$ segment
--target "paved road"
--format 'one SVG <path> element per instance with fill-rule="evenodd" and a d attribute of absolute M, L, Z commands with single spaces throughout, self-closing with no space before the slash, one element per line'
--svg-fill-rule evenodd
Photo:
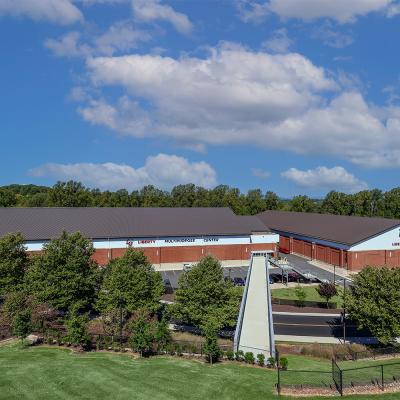
<path fill-rule="evenodd" d="M 285 315 L 273 313 L 274 331 L 276 335 L 301 336 L 305 337 L 326 338 L 343 338 L 343 327 L 340 322 L 340 318 L 332 316 L 315 316 L 293 315 Z M 355 326 L 351 321 L 346 321 L 346 337 L 350 337 L 354 338 L 358 337 L 362 338 L 371 337 L 371 334 L 367 331 L 358 331 Z M 197 329 L 192 326 L 186 325 L 179 325 L 181 331 L 197 332 Z M 230 331 L 225 331 L 225 336 L 233 336 L 234 330 Z"/>
<path fill-rule="evenodd" d="M 178 286 L 178 284 L 179 278 L 183 272 L 182 270 L 173 270 L 169 271 L 162 271 L 160 272 L 165 282 L 167 279 L 175 290 Z M 238 277 L 244 279 L 247 275 L 247 273 L 248 267 L 233 267 L 229 268 L 225 267 L 223 268 L 224 276 L 233 278 Z"/>
<path fill-rule="evenodd" d="M 293 315 L 283 315 L 274 313 L 273 317 L 275 334 L 282 335 L 304 336 L 323 337 L 330 337 L 343 338 L 343 327 L 340 321 L 340 317 L 326 316 L 315 316 Z M 351 321 L 347 320 L 346 323 L 346 337 L 369 337 L 372 335 L 366 330 L 360 331 L 359 332 Z"/>

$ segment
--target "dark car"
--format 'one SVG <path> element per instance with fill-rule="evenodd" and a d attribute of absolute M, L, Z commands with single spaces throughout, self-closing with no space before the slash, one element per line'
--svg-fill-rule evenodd
<path fill-rule="evenodd" d="M 238 277 L 236 277 L 233 279 L 233 283 L 237 286 L 245 286 L 245 282 L 242 278 Z"/>
<path fill-rule="evenodd" d="M 271 281 L 272 279 L 273 283 L 278 283 L 282 282 L 282 276 L 279 274 L 270 274 L 269 277 Z"/>
<path fill-rule="evenodd" d="M 301 279 L 301 275 L 296 272 L 290 272 L 288 275 L 288 281 L 291 282 L 297 282 Z"/>

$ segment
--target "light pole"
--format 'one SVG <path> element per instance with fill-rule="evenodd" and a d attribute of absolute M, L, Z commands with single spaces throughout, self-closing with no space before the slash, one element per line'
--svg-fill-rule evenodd
<path fill-rule="evenodd" d="M 346 299 L 346 278 L 344 278 L 344 286 L 343 303 L 343 339 L 344 345 L 346 342 L 346 303 L 345 305 Z"/>
<path fill-rule="evenodd" d="M 333 265 L 334 267 L 333 282 L 334 286 L 336 283 L 336 265 L 335 264 Z"/>

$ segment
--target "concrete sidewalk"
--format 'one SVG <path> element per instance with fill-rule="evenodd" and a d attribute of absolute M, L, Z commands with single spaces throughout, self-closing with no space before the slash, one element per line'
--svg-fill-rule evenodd
<path fill-rule="evenodd" d="M 308 316 L 327 317 L 339 317 L 342 315 L 339 313 L 305 313 L 287 312 L 277 312 L 273 311 L 273 315 L 283 315 L 302 316 Z"/>
<path fill-rule="evenodd" d="M 352 279 L 352 275 L 354 274 L 343 268 L 338 267 L 334 268 L 331 264 L 327 264 L 323 262 L 315 260 L 308 260 L 308 263 L 324 270 L 329 272 L 333 274 L 335 270 L 335 275 L 338 277 L 348 279 Z"/>

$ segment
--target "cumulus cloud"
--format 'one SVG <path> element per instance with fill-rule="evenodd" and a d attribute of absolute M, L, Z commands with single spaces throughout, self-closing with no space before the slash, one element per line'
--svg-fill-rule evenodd
<path fill-rule="evenodd" d="M 293 42 L 288 36 L 287 34 L 287 30 L 284 28 L 280 28 L 282 29 L 275 30 L 272 35 L 269 39 L 263 42 L 263 46 L 264 48 L 273 52 L 280 53 L 286 53 L 289 49 Z"/>
<path fill-rule="evenodd" d="M 367 189 L 368 185 L 363 181 L 361 181 L 342 167 L 338 166 L 331 168 L 330 168 L 324 166 L 313 169 L 305 170 L 300 170 L 296 168 L 291 168 L 280 175 L 290 180 L 300 187 L 319 190 L 323 189 L 328 190 L 336 190 L 351 193 Z"/>
<path fill-rule="evenodd" d="M 193 26 L 187 15 L 176 11 L 170 6 L 165 4 L 162 4 L 160 0 L 132 0 L 132 8 L 136 19 L 144 22 L 165 21 L 170 23 L 180 33 L 188 34 L 193 30 Z"/>
<path fill-rule="evenodd" d="M 372 12 L 383 12 L 392 17 L 398 13 L 398 9 L 395 4 L 395 0 L 327 0 L 271 0 L 267 1 L 249 0 L 238 0 L 238 6 L 241 18 L 246 22 L 258 22 L 270 13 L 274 13 L 285 19 L 292 18 L 300 19 L 304 21 L 309 21 L 321 18 L 329 18 L 335 20 L 340 23 L 350 23 L 355 21 L 357 17 L 366 15 Z"/>
<path fill-rule="evenodd" d="M 83 20 L 83 16 L 80 10 L 69 0 L 0 0 L 0 15 L 6 15 L 16 17 L 23 17 L 32 19 L 36 21 L 47 21 L 58 24 L 65 25 L 75 23 Z"/>
<path fill-rule="evenodd" d="M 150 184 L 163 189 L 170 189 L 174 186 L 180 184 L 193 183 L 208 188 L 214 187 L 217 183 L 216 172 L 209 164 L 203 161 L 199 162 L 190 162 L 185 158 L 174 155 L 160 154 L 154 156 L 149 156 L 146 160 L 144 166 L 137 168 L 124 164 L 118 164 L 109 162 L 100 164 L 92 163 L 61 164 L 53 163 L 46 164 L 32 169 L 28 172 L 31 176 L 40 177 L 49 177 L 63 180 L 67 180 L 71 179 L 83 182 L 85 185 L 102 189 L 116 189 L 125 188 L 129 190 L 137 189 Z"/>
<path fill-rule="evenodd" d="M 271 54 L 264 52 L 255 52 L 235 46 L 225 44 L 211 50 L 208 58 L 182 57 L 177 59 L 155 55 L 137 55 L 91 58 L 87 60 L 88 73 L 92 83 L 99 91 L 108 85 L 122 88 L 125 93 L 117 102 L 111 102 L 105 98 L 93 99 L 79 106 L 79 111 L 84 119 L 94 124 L 104 125 L 117 132 L 138 137 L 163 136 L 172 138 L 175 142 L 196 145 L 250 145 L 272 149 L 282 149 L 299 154 L 333 155 L 366 167 L 400 167 L 400 107 L 379 107 L 367 103 L 355 84 L 349 85 L 348 80 L 338 76 L 337 81 L 328 73 L 300 54 Z"/>
<path fill-rule="evenodd" d="M 118 57 L 101 57 L 87 60 L 88 70 L 93 83 L 100 86 L 113 85 L 125 87 L 129 94 L 152 102 L 156 110 L 152 113 L 154 120 L 165 134 L 192 140 L 195 133 L 202 141 L 222 143 L 227 138 L 215 134 L 215 130 L 225 130 L 229 124 L 229 141 L 242 141 L 242 131 L 249 122 L 258 123 L 278 121 L 288 116 L 301 115 L 311 104 L 318 104 L 321 100 L 317 93 L 327 90 L 335 90 L 337 86 L 324 72 L 322 68 L 315 67 L 307 58 L 297 54 L 273 55 L 261 52 L 257 53 L 240 48 L 223 46 L 213 50 L 209 58 L 205 59 L 184 57 L 176 59 L 154 55 L 133 55 Z"/>
<path fill-rule="evenodd" d="M 60 57 L 84 57 L 104 55 L 110 56 L 116 53 L 125 52 L 136 48 L 139 42 L 151 40 L 148 33 L 138 29 L 130 21 L 119 21 L 110 26 L 107 31 L 100 35 L 92 38 L 88 41 L 84 41 L 80 32 L 75 31 L 69 32 L 57 39 L 49 38 L 44 42 L 44 46 L 53 52 L 54 55 Z"/>

